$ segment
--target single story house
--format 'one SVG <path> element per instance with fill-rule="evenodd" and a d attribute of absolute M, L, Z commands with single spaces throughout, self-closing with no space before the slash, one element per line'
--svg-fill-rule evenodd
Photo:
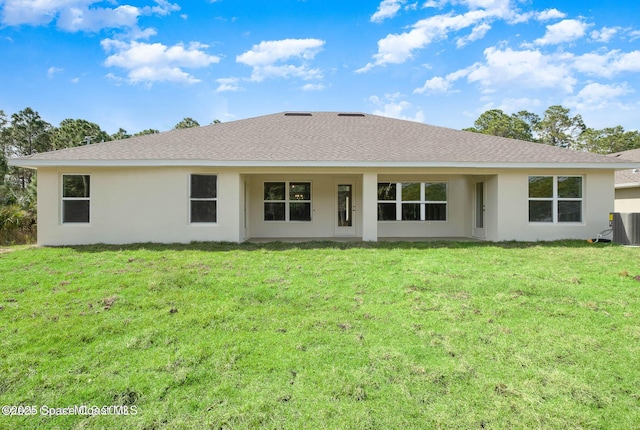
<path fill-rule="evenodd" d="M 608 227 L 608 215 L 614 208 L 614 179 L 616 170 L 637 168 L 639 163 L 600 155 L 360 113 L 316 112 L 286 112 L 195 128 L 177 130 L 44 153 L 10 160 L 10 165 L 38 169 L 38 241 L 40 245 L 60 245 L 106 243 L 119 244 L 140 242 L 187 243 L 194 241 L 221 241 L 242 242 L 249 239 L 324 239 L 349 237 L 365 241 L 399 238 L 474 238 L 492 241 L 528 241 L 590 238 Z"/>
<path fill-rule="evenodd" d="M 632 169 L 617 171 L 615 175 L 615 212 L 630 213 L 640 213 L 640 166 Z M 618 158 L 636 162 L 640 164 L 640 148 L 632 150 L 626 151 L 614 154 L 611 156 Z"/>

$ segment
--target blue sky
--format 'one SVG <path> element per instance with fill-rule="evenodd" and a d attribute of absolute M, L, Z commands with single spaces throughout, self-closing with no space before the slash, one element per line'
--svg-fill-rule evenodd
<path fill-rule="evenodd" d="M 30 106 L 55 126 L 66 117 L 94 121 L 111 134 L 121 126 L 132 133 L 149 128 L 168 130 L 184 117 L 192 117 L 204 125 L 218 118 L 223 122 L 282 111 L 354 111 L 378 114 L 460 129 L 471 125 L 483 111 L 497 107 L 510 114 L 524 109 L 541 115 L 548 106 L 560 104 L 582 115 L 588 127 L 599 128 L 621 125 L 628 130 L 640 129 L 640 22 L 637 18 L 637 0 L 563 1 L 531 0 L 279 0 L 272 1 L 224 0 L 182 1 L 0 0 L 0 109 L 10 114 Z"/>

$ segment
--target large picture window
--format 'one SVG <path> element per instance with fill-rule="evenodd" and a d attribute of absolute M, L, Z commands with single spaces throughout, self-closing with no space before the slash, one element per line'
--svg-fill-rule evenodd
<path fill-rule="evenodd" d="M 191 174 L 190 179 L 190 223 L 217 223 L 217 175 L 212 175 Z"/>
<path fill-rule="evenodd" d="M 264 182 L 264 221 L 311 221 L 311 182 Z"/>
<path fill-rule="evenodd" d="M 383 221 L 447 221 L 447 182 L 399 183 L 388 182 L 386 183 L 378 183 L 378 220 Z"/>
<path fill-rule="evenodd" d="M 62 175 L 62 223 L 90 223 L 90 175 Z"/>
<path fill-rule="evenodd" d="M 579 176 L 530 176 L 528 196 L 529 202 L 529 222 L 564 223 L 578 223 L 582 222 L 583 191 L 583 178 Z"/>

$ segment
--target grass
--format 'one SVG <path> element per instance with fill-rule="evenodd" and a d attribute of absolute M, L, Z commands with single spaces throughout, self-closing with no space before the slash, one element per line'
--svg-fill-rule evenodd
<path fill-rule="evenodd" d="M 129 416 L 0 416 L 0 428 L 249 429 L 381 429 L 401 428 L 526 429 L 535 428 L 640 429 L 640 277 L 640 248 L 578 242 L 528 244 L 434 243 L 322 243 L 243 245 L 222 244 L 103 246 L 64 248 L 17 248 L 0 254 L 0 404 L 60 408 L 78 405 L 98 406 L 127 405 L 137 413 Z"/>

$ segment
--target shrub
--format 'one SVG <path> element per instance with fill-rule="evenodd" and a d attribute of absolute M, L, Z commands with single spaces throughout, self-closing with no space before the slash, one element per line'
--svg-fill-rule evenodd
<path fill-rule="evenodd" d="M 0 207 L 0 244 L 22 244 L 35 242 L 36 238 L 36 219 L 35 215 L 32 211 L 23 209 L 20 205 L 14 204 Z"/>

